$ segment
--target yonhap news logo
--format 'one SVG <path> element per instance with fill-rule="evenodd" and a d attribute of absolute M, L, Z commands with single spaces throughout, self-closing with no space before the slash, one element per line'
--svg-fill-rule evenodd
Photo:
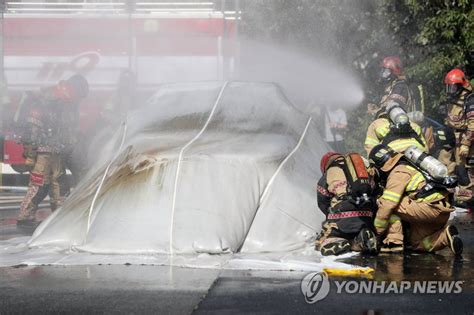
<path fill-rule="evenodd" d="M 301 290 L 304 296 L 307 303 L 312 304 L 325 298 L 328 294 L 330 289 L 330 285 L 327 274 L 324 272 L 314 272 L 310 273 L 304 277 L 301 283 Z"/>
<path fill-rule="evenodd" d="M 462 287 L 463 281 L 373 281 L 359 281 L 351 280 L 349 281 L 334 281 L 335 289 L 335 294 L 404 294 L 408 293 L 413 294 L 458 294 L 462 293 Z M 313 272 L 308 274 L 302 279 L 301 286 L 301 291 L 307 303 L 313 304 L 326 298 L 330 291 L 331 285 L 328 276 L 325 272 Z"/>

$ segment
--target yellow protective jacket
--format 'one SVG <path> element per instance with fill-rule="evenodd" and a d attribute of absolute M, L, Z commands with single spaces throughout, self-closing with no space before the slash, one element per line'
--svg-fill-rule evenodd
<path fill-rule="evenodd" d="M 378 200 L 378 209 L 374 223 L 378 233 L 382 233 L 388 226 L 390 222 L 391 216 L 394 211 L 399 205 L 402 199 L 407 197 L 418 203 L 431 203 L 445 199 L 448 195 L 448 191 L 442 192 L 434 191 L 430 194 L 421 198 L 417 198 L 417 194 L 426 184 L 426 180 L 422 173 L 410 165 L 398 164 L 390 172 L 382 195 Z"/>
<path fill-rule="evenodd" d="M 364 147 L 368 155 L 374 146 L 381 144 L 384 138 L 389 134 L 390 130 L 390 123 L 388 118 L 378 118 L 370 124 L 367 133 L 366 138 L 364 143 Z M 421 141 L 421 144 L 416 138 L 399 138 L 390 142 L 386 144 L 395 151 L 403 153 L 407 148 L 414 145 L 424 151 L 428 152 L 426 141 L 422 133 L 421 127 L 417 124 L 413 122 L 410 122 L 412 128 L 418 136 Z"/>

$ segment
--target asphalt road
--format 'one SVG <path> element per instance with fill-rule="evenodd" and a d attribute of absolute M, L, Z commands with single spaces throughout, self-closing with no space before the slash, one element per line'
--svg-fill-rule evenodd
<path fill-rule="evenodd" d="M 80 266 L 23 266 L 0 268 L 0 314 L 54 314 L 59 313 L 90 314 L 146 314 L 169 313 L 175 314 L 200 313 L 291 313 L 398 314 L 414 313 L 431 314 L 474 314 L 474 253 L 473 220 L 471 214 L 461 214 L 456 220 L 465 244 L 465 251 L 462 259 L 455 259 L 447 250 L 434 254 L 381 255 L 377 257 L 354 257 L 346 260 L 351 263 L 373 267 L 375 271 L 370 279 L 366 278 L 329 277 L 329 291 L 325 298 L 313 304 L 307 303 L 301 289 L 301 282 L 307 273 L 295 272 L 196 269 L 160 266 L 106 265 Z M 349 290 L 364 283 L 375 283 L 390 285 L 393 280 L 398 287 L 403 283 L 412 287 L 421 281 L 449 281 L 459 281 L 462 293 L 421 293 L 408 290 L 404 293 L 396 292 L 353 293 Z M 20 235 L 13 224 L 16 211 L 0 210 L 0 238 L 6 239 Z M 337 292 L 342 281 L 353 286 L 347 286 L 345 291 Z M 48 210 L 43 210 L 46 216 Z"/>

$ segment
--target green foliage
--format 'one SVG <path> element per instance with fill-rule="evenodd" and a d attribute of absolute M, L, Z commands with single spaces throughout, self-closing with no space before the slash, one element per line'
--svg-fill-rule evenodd
<path fill-rule="evenodd" d="M 473 2 L 469 0 L 339 0 L 332 1 L 318 0 L 244 0 L 242 4 L 243 15 L 242 32 L 252 38 L 290 44 L 309 51 L 316 50 L 330 54 L 348 67 L 355 68 L 360 74 L 368 99 L 373 100 L 378 97 L 381 89 L 374 82 L 374 75 L 378 70 L 377 66 L 381 57 L 392 55 L 399 55 L 405 64 L 405 71 L 409 76 L 410 80 L 422 83 L 426 92 L 425 98 L 429 116 L 443 98 L 443 79 L 446 72 L 455 67 L 463 68 L 468 76 L 474 77 L 473 57 L 474 53 L 474 15 Z M 353 127 L 347 139 L 348 147 L 353 150 L 361 151 L 367 126 L 371 119 L 365 111 L 367 101 L 349 115 L 349 122 Z"/>
<path fill-rule="evenodd" d="M 451 1 L 422 1 L 408 0 L 406 4 L 417 23 L 414 26 L 416 31 L 413 35 L 413 44 L 408 47 L 408 51 L 416 56 L 416 62 L 408 67 L 407 71 L 411 76 L 423 79 L 424 84 L 438 92 L 428 95 L 432 105 L 436 105 L 443 96 L 438 91 L 442 91 L 444 73 L 455 67 L 459 67 L 472 74 L 472 54 L 474 50 L 474 12 L 472 2 L 467 0 Z"/>

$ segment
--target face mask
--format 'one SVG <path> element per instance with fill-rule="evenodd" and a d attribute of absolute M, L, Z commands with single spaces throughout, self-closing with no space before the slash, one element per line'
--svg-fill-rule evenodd
<path fill-rule="evenodd" d="M 379 80 L 382 82 L 386 82 L 391 80 L 392 78 L 392 73 L 391 69 L 386 68 L 382 68 L 379 74 Z"/>
<path fill-rule="evenodd" d="M 446 88 L 446 92 L 449 99 L 452 99 L 458 96 L 461 92 L 463 88 L 462 87 L 460 84 L 452 84 L 448 85 L 447 83 Z"/>

